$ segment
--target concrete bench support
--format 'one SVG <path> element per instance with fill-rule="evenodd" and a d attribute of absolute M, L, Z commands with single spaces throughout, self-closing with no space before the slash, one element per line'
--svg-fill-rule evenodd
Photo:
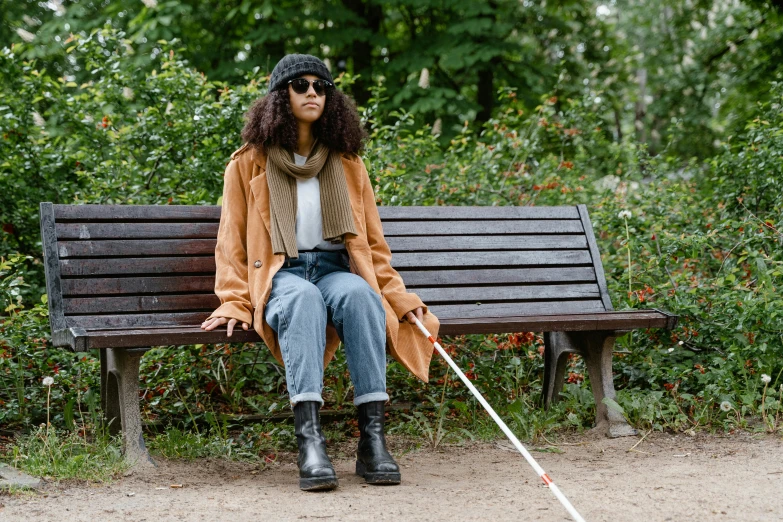
<path fill-rule="evenodd" d="M 106 418 L 109 425 L 110 433 L 115 434 L 122 432 L 124 457 L 131 466 L 156 466 L 147 450 L 144 442 L 139 404 L 139 372 L 140 358 L 145 350 L 109 348 L 101 351 L 101 399 Z"/>
<path fill-rule="evenodd" d="M 613 384 L 612 361 L 612 352 L 618 333 L 610 331 L 593 331 L 591 332 L 548 332 L 544 333 L 545 347 L 545 370 L 543 392 L 543 404 L 547 407 L 557 401 L 564 384 L 564 378 L 569 353 L 576 353 L 584 358 L 596 404 L 596 414 L 595 429 L 611 437 L 617 437 L 637 435 L 637 431 L 631 427 L 620 413 L 608 407 L 603 402 L 604 397 L 615 400 L 616 396 Z"/>

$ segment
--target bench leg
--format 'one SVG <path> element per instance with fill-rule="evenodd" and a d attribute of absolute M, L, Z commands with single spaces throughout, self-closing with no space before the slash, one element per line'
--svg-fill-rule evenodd
<path fill-rule="evenodd" d="M 545 361 L 544 377 L 542 395 L 542 402 L 545 409 L 558 401 L 560 393 L 564 384 L 564 377 L 567 364 L 567 358 L 569 353 L 579 353 L 578 349 L 573 344 L 571 339 L 566 332 L 544 332 L 544 339 L 545 349 L 544 353 Z"/>
<path fill-rule="evenodd" d="M 121 433 L 121 418 L 120 403 L 118 381 L 118 373 L 112 361 L 110 370 L 108 358 L 111 357 L 108 349 L 100 349 L 101 376 L 100 389 L 101 407 L 107 426 L 109 434 L 113 436 Z"/>
<path fill-rule="evenodd" d="M 596 430 L 603 431 L 611 438 L 637 435 L 637 431 L 631 427 L 620 413 L 607 407 L 603 402 L 604 396 L 613 400 L 617 397 L 613 385 L 612 358 L 614 343 L 617 336 L 614 332 L 587 332 L 578 334 L 574 332 L 572 335 L 580 340 L 579 344 L 583 349 L 582 354 L 585 360 L 596 404 Z"/>
<path fill-rule="evenodd" d="M 146 448 L 143 438 L 141 418 L 139 404 L 139 366 L 142 352 L 124 349 L 117 349 L 107 348 L 101 363 L 102 380 L 101 384 L 102 402 L 105 406 L 106 419 L 110 422 L 110 431 L 117 432 L 121 427 L 123 438 L 123 452 L 126 460 L 133 466 L 155 466 Z"/>

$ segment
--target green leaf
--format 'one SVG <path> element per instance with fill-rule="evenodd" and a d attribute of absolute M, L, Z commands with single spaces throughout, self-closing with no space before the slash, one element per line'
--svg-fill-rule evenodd
<path fill-rule="evenodd" d="M 612 410 L 624 416 L 625 416 L 625 412 L 623 408 L 614 400 L 608 397 L 605 397 L 602 399 L 602 403 Z"/>

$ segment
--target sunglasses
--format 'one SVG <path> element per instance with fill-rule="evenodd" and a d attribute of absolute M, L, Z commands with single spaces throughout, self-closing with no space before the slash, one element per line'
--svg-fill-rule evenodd
<path fill-rule="evenodd" d="M 311 81 L 304 78 L 298 78 L 287 81 L 287 83 L 292 85 L 293 90 L 298 94 L 304 94 L 308 92 L 310 84 L 312 82 L 315 93 L 319 96 L 324 96 L 326 92 L 327 87 L 333 87 L 333 83 L 322 79 L 318 79 Z"/>

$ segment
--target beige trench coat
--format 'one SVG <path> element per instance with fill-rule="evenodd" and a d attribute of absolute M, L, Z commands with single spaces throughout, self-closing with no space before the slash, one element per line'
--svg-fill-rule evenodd
<path fill-rule="evenodd" d="M 225 171 L 221 216 L 215 253 L 216 263 L 215 292 L 222 304 L 207 318 L 220 317 L 234 318 L 252 325 L 281 364 L 283 362 L 276 332 L 266 323 L 264 309 L 271 292 L 273 276 L 286 260 L 285 254 L 273 254 L 270 232 L 269 193 L 266 176 L 266 156 L 253 147 L 246 144 L 233 153 Z M 342 158 L 357 236 L 346 234 L 346 248 L 350 258 L 351 272 L 360 275 L 381 298 L 386 314 L 387 347 L 393 357 L 420 379 L 426 382 L 434 347 L 415 325 L 402 320 L 406 313 L 420 307 L 424 310 L 423 324 L 436 339 L 440 323 L 416 294 L 407 292 L 401 277 L 391 265 L 391 253 L 384 236 L 373 190 L 364 162 L 357 154 L 344 153 Z M 331 360 L 340 342 L 335 327 L 327 323 L 326 336 L 325 365 Z"/>

